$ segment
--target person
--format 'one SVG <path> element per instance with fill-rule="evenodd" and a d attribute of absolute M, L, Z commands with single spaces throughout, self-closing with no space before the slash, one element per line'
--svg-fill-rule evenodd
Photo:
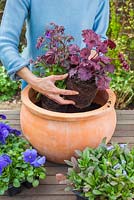
<path fill-rule="evenodd" d="M 43 52 L 43 50 L 37 50 L 36 45 L 37 38 L 42 34 L 47 26 L 52 22 L 65 27 L 67 34 L 72 35 L 75 39 L 75 43 L 79 45 L 82 48 L 84 44 L 83 43 L 81 35 L 82 30 L 87 29 L 91 29 L 101 36 L 102 41 L 106 39 L 106 32 L 108 27 L 109 19 L 109 0 L 51 0 L 7 0 L 1 24 L 0 31 L 0 59 L 7 70 L 7 72 L 11 78 L 11 79 L 16 80 L 23 79 L 22 88 L 26 87 L 26 82 L 31 85 L 33 89 L 45 95 L 49 98 L 60 104 L 75 104 L 75 102 L 68 100 L 63 99 L 60 95 L 75 95 L 79 92 L 64 89 L 60 89 L 55 86 L 55 80 L 62 80 L 67 78 L 68 74 L 60 75 L 54 75 L 43 78 L 38 77 L 33 74 L 29 60 L 31 59 L 35 60 L 37 56 L 41 55 Z M 18 50 L 19 40 L 22 28 L 25 21 L 26 21 L 26 32 L 27 46 L 23 53 L 20 55 Z M 96 55 L 96 51 L 93 49 L 89 58 L 90 59 Z"/>

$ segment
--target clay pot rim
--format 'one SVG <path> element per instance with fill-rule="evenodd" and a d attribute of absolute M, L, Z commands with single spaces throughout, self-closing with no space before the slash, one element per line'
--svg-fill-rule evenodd
<path fill-rule="evenodd" d="M 33 113 L 43 118 L 52 119 L 50 120 L 67 121 L 71 121 L 84 120 L 87 118 L 93 118 L 102 115 L 107 112 L 108 112 L 114 108 L 115 100 L 116 102 L 116 97 L 114 93 L 111 89 L 107 89 L 106 91 L 108 94 L 108 101 L 101 107 L 92 111 L 83 112 L 79 113 L 63 113 L 51 111 L 44 109 L 40 107 L 39 107 L 32 102 L 29 97 L 29 93 L 32 88 L 32 87 L 28 85 L 21 93 L 21 99 L 23 104 Z"/>

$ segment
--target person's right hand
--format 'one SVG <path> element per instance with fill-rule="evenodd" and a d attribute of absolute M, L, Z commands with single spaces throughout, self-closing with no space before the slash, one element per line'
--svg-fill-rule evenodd
<path fill-rule="evenodd" d="M 63 80 L 67 78 L 68 74 L 63 74 L 65 75 L 53 75 L 43 78 L 39 78 L 35 79 L 35 80 L 31 85 L 33 89 L 46 96 L 50 99 L 58 103 L 59 104 L 63 104 L 61 105 L 68 104 L 73 104 L 74 106 L 75 102 L 71 100 L 67 100 L 63 99 L 60 95 L 77 95 L 78 93 L 77 91 L 62 89 L 60 89 L 55 86 L 55 82 L 58 80 Z"/>

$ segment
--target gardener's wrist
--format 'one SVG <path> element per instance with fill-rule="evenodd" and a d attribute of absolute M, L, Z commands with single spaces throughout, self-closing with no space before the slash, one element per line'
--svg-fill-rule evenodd
<path fill-rule="evenodd" d="M 32 86 L 37 85 L 37 83 L 40 78 L 39 78 L 32 73 L 27 67 L 24 67 L 18 71 L 17 74 L 28 83 Z"/>

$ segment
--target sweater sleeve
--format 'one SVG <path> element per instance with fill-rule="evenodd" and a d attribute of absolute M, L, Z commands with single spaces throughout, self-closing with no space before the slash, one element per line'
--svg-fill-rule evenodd
<path fill-rule="evenodd" d="M 0 28 L 0 59 L 3 64 L 7 70 L 8 75 L 9 75 L 12 80 L 18 80 L 21 78 L 15 73 L 19 70 L 25 66 L 27 66 L 29 69 L 29 61 L 28 61 L 21 57 L 18 50 L 18 46 L 19 44 L 21 31 L 25 20 L 28 16 L 28 12 L 30 4 L 30 0 L 7 0 Z"/>
<path fill-rule="evenodd" d="M 109 0 L 100 0 L 99 3 L 98 9 L 96 15 L 94 22 L 93 29 L 96 33 L 100 35 L 102 40 L 103 41 L 107 39 L 106 33 L 108 28 L 109 22 Z"/>

